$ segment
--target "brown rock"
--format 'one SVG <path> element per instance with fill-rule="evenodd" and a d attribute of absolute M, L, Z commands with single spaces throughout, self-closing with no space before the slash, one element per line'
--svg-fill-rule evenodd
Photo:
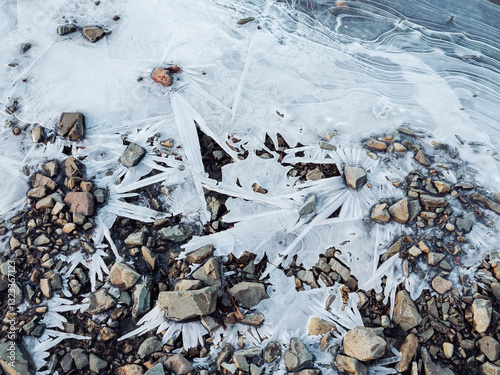
<path fill-rule="evenodd" d="M 350 375 L 367 375 L 368 371 L 365 365 L 359 361 L 353 358 L 338 354 L 335 361 L 335 366 L 340 370 Z"/>
<path fill-rule="evenodd" d="M 57 187 L 56 182 L 51 179 L 41 174 L 37 173 L 32 176 L 30 180 L 31 184 L 32 184 L 33 188 L 37 188 L 43 186 L 51 190 L 55 190 Z"/>
<path fill-rule="evenodd" d="M 387 223 L 390 219 L 390 215 L 387 209 L 387 204 L 383 203 L 384 204 L 378 204 L 373 207 L 371 214 L 371 220 L 381 223 Z"/>
<path fill-rule="evenodd" d="M 486 336 L 477 341 L 477 345 L 481 352 L 485 354 L 488 359 L 489 360 L 493 362 L 494 362 L 499 359 L 500 355 L 500 345 L 497 340 L 490 336 Z"/>
<path fill-rule="evenodd" d="M 444 198 L 439 197 L 435 197 L 427 195 L 421 195 L 420 197 L 420 201 L 423 206 L 426 206 L 432 208 L 446 207 L 448 205 L 448 201 Z"/>
<path fill-rule="evenodd" d="M 173 78 L 169 73 L 167 69 L 158 67 L 153 70 L 151 77 L 154 81 L 166 87 L 172 86 L 173 82 Z"/>
<path fill-rule="evenodd" d="M 28 197 L 37 198 L 44 198 L 47 193 L 47 188 L 44 186 L 39 186 L 41 187 L 34 188 L 29 190 L 27 194 Z"/>
<path fill-rule="evenodd" d="M 324 320 L 318 317 L 312 317 L 309 322 L 308 328 L 309 334 L 310 335 L 314 336 L 315 335 L 323 335 L 332 331 L 333 330 L 335 330 L 335 326 L 332 322 Z"/>
<path fill-rule="evenodd" d="M 396 296 L 395 306 L 394 311 L 393 318 L 394 322 L 398 324 L 403 330 L 407 331 L 420 324 L 422 318 L 419 313 L 412 299 L 407 291 L 403 290 L 398 292 Z"/>
<path fill-rule="evenodd" d="M 427 167 L 431 165 L 431 162 L 429 158 L 425 153 L 423 150 L 419 150 L 415 156 L 415 160 L 422 165 Z"/>
<path fill-rule="evenodd" d="M 369 149 L 373 151 L 382 151 L 386 150 L 387 146 L 385 143 L 378 141 L 374 139 L 370 139 L 364 143 L 364 147 Z"/>
<path fill-rule="evenodd" d="M 452 289 L 452 285 L 451 281 L 445 279 L 440 276 L 436 276 L 432 281 L 432 286 L 434 290 L 440 294 L 443 294 Z"/>
<path fill-rule="evenodd" d="M 61 135 L 66 136 L 72 140 L 81 140 L 85 133 L 85 124 L 84 115 L 81 113 L 76 113 L 66 112 L 61 114 L 61 116 L 57 124 L 57 129 L 60 131 Z"/>
<path fill-rule="evenodd" d="M 81 171 L 82 167 L 80 162 L 75 158 L 72 156 L 68 157 L 63 164 L 63 169 L 65 174 L 68 178 L 77 177 L 81 177 Z"/>
<path fill-rule="evenodd" d="M 404 198 L 390 206 L 388 210 L 391 216 L 391 218 L 397 222 L 402 224 L 407 222 L 409 218 L 408 201 L 406 198 Z"/>
<path fill-rule="evenodd" d="M 480 203 L 488 209 L 500 214 L 500 204 L 493 201 L 478 193 L 473 193 L 471 196 L 472 200 L 476 202 Z"/>
<path fill-rule="evenodd" d="M 393 256 L 399 253 L 403 248 L 403 237 L 400 237 L 397 241 L 386 250 L 382 255 L 380 259 L 382 263 L 384 262 Z"/>
<path fill-rule="evenodd" d="M 212 245 L 208 244 L 190 253 L 186 256 L 186 261 L 197 264 L 202 263 L 206 260 L 212 256 L 214 249 Z"/>
<path fill-rule="evenodd" d="M 77 212 L 81 214 L 87 216 L 93 216 L 95 209 L 95 202 L 94 197 L 91 193 L 87 192 L 70 192 L 65 196 L 64 202 L 69 208 L 70 212 L 74 213 Z"/>
<path fill-rule="evenodd" d="M 32 129 L 32 133 L 33 141 L 36 143 L 42 142 L 44 139 L 44 130 L 42 126 L 38 125 Z"/>
<path fill-rule="evenodd" d="M 345 354 L 358 360 L 363 361 L 368 361 L 382 357 L 385 353 L 386 346 L 387 344 L 385 340 L 375 334 L 373 329 L 364 327 L 356 327 L 346 333 L 344 337 L 343 346 Z"/>
<path fill-rule="evenodd" d="M 144 374 L 144 370 L 142 366 L 135 364 L 129 364 L 118 368 L 117 373 L 117 375 L 142 375 Z"/>
<path fill-rule="evenodd" d="M 396 370 L 401 373 L 407 371 L 417 351 L 418 345 L 418 339 L 416 335 L 412 333 L 407 336 L 400 349 L 401 355 L 401 360 L 396 366 Z"/>
<path fill-rule="evenodd" d="M 129 266 L 123 263 L 115 262 L 110 271 L 109 277 L 112 285 L 123 289 L 127 289 L 133 286 L 140 278 L 140 274 L 133 269 Z"/>
<path fill-rule="evenodd" d="M 83 28 L 83 33 L 86 38 L 91 42 L 94 43 L 103 38 L 105 35 L 104 31 L 99 27 L 97 26 L 87 26 Z"/>
<path fill-rule="evenodd" d="M 344 167 L 344 174 L 347 185 L 351 188 L 356 190 L 362 187 L 366 183 L 367 179 L 367 174 L 365 170 L 361 166 L 355 165 L 348 165 Z"/>
<path fill-rule="evenodd" d="M 44 210 L 47 208 L 53 208 L 55 203 L 53 198 L 50 196 L 48 196 L 38 201 L 35 206 L 36 210 Z"/>
<path fill-rule="evenodd" d="M 168 370 L 173 372 L 178 375 L 185 375 L 193 371 L 194 369 L 192 365 L 183 355 L 179 354 L 175 354 L 167 358 L 165 362 L 165 366 Z"/>

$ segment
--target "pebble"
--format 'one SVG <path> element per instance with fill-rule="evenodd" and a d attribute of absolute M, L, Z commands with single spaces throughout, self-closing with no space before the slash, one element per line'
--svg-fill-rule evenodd
<path fill-rule="evenodd" d="M 335 326 L 334 323 L 325 320 L 318 317 L 312 317 L 309 322 L 308 329 L 309 335 L 315 336 L 316 335 L 323 335 L 335 330 Z"/>
<path fill-rule="evenodd" d="M 396 366 L 396 370 L 401 373 L 408 370 L 413 359 L 414 358 L 418 348 L 418 339 L 416 335 L 412 333 L 407 335 L 400 349 L 401 354 L 401 358 L 400 362 Z"/>
<path fill-rule="evenodd" d="M 344 167 L 344 175 L 347 185 L 352 189 L 356 190 L 362 187 L 366 183 L 367 179 L 367 175 L 365 170 L 361 166 L 353 165 L 348 165 Z"/>
<path fill-rule="evenodd" d="M 388 211 L 392 219 L 399 223 L 403 224 L 407 222 L 409 219 L 408 198 L 404 198 L 390 206 L 388 209 Z"/>
<path fill-rule="evenodd" d="M 71 24 L 68 24 L 60 26 L 57 29 L 58 34 L 61 36 L 67 35 L 76 31 L 77 30 L 75 25 Z"/>
<path fill-rule="evenodd" d="M 490 324 L 492 315 L 492 305 L 491 301 L 483 299 L 475 299 L 472 305 L 473 321 L 474 329 L 479 333 L 484 333 L 488 328 Z"/>
<path fill-rule="evenodd" d="M 74 361 L 76 369 L 78 370 L 82 370 L 83 369 L 89 365 L 89 357 L 85 349 L 77 348 L 72 350 L 71 351 L 71 355 Z"/>
<path fill-rule="evenodd" d="M 109 275 L 111 284 L 119 288 L 123 289 L 127 289 L 133 286 L 139 280 L 140 276 L 136 271 L 126 264 L 124 263 L 115 262 L 110 271 Z"/>
<path fill-rule="evenodd" d="M 401 327 L 405 332 L 417 326 L 421 323 L 422 319 L 412 299 L 407 291 L 404 290 L 397 293 L 396 298 L 393 316 L 393 321 Z"/>
<path fill-rule="evenodd" d="M 108 363 L 97 356 L 95 354 L 91 353 L 89 356 L 89 369 L 95 373 L 99 374 L 103 371 L 108 367 Z"/>
<path fill-rule="evenodd" d="M 32 138 L 35 143 L 39 143 L 43 141 L 45 137 L 43 127 L 39 125 L 36 125 L 32 130 Z"/>
<path fill-rule="evenodd" d="M 141 146 L 133 142 L 128 145 L 126 149 L 120 158 L 120 162 L 125 166 L 130 168 L 135 166 L 143 159 L 146 154 L 146 149 Z"/>
<path fill-rule="evenodd" d="M 381 203 L 383 204 L 378 204 L 373 207 L 372 209 L 371 216 L 371 220 L 372 220 L 379 223 L 387 223 L 390 219 L 390 215 L 387 209 L 387 207 L 388 207 L 386 203 Z"/>
<path fill-rule="evenodd" d="M 285 365 L 289 371 L 293 371 L 308 366 L 312 364 L 313 356 L 304 344 L 297 338 L 292 338 L 290 342 L 290 350 L 285 351 L 284 357 Z"/>
<path fill-rule="evenodd" d="M 217 286 L 211 286 L 198 290 L 161 292 L 159 293 L 158 302 L 159 306 L 166 311 L 166 317 L 176 320 L 184 320 L 211 314 L 215 311 L 216 306 L 217 290 Z"/>
<path fill-rule="evenodd" d="M 85 132 L 85 119 L 83 113 L 73 112 L 66 112 L 61 114 L 61 116 L 57 124 L 57 128 L 62 136 L 68 137 L 69 139 L 77 141 L 83 139 Z"/>
<path fill-rule="evenodd" d="M 165 375 L 163 363 L 158 363 L 147 371 L 146 371 L 145 375 Z"/>
<path fill-rule="evenodd" d="M 446 207 L 448 205 L 448 201 L 444 198 L 440 197 L 436 197 L 423 194 L 420 197 L 420 203 L 424 206 L 426 206 L 432 208 Z"/>
<path fill-rule="evenodd" d="M 186 240 L 193 233 L 193 229 L 189 226 L 185 224 L 180 224 L 172 226 L 168 227 L 165 227 L 158 231 L 158 235 L 163 239 L 168 240 L 175 242 L 182 242 Z"/>
<path fill-rule="evenodd" d="M 426 153 L 422 150 L 419 150 L 416 154 L 414 158 L 418 163 L 424 166 L 429 167 L 431 164 L 431 162 L 429 158 Z"/>
<path fill-rule="evenodd" d="M 108 293 L 106 289 L 100 289 L 92 294 L 90 298 L 90 305 L 87 311 L 90 314 L 98 314 L 116 306 L 117 303 L 115 299 Z"/>
<path fill-rule="evenodd" d="M 343 344 L 343 348 L 346 355 L 361 361 L 367 361 L 380 358 L 384 355 L 387 343 L 384 339 L 379 336 L 377 336 L 372 328 L 362 327 L 356 327 L 345 334 Z"/>
<path fill-rule="evenodd" d="M 242 307 L 247 308 L 251 308 L 257 305 L 261 301 L 269 298 L 268 294 L 266 293 L 264 285 L 260 283 L 250 282 L 240 282 L 232 287 L 229 291 L 234 298 Z"/>
<path fill-rule="evenodd" d="M 335 361 L 335 366 L 341 371 L 347 373 L 351 375 L 367 375 L 368 371 L 365 365 L 361 362 L 353 358 L 338 354 Z"/>
<path fill-rule="evenodd" d="M 222 265 L 220 257 L 213 257 L 208 260 L 200 267 L 192 273 L 192 277 L 197 280 L 202 281 L 206 285 L 210 286 L 214 285 L 219 288 L 222 284 Z"/>
<path fill-rule="evenodd" d="M 443 194 L 449 193 L 451 189 L 451 185 L 445 182 L 441 181 L 433 181 L 433 183 L 436 188 L 438 193 Z"/>
<path fill-rule="evenodd" d="M 169 73 L 167 69 L 158 67 L 153 70 L 153 71 L 151 75 L 152 80 L 166 87 L 170 87 L 173 83 L 173 79 L 171 75 Z"/>
<path fill-rule="evenodd" d="M 212 256 L 214 249 L 212 245 L 208 244 L 188 254 L 185 259 L 190 263 L 198 264 L 203 262 Z"/>
<path fill-rule="evenodd" d="M 497 361 L 500 357 L 500 346 L 499 342 L 490 336 L 485 336 L 477 341 L 477 346 L 481 351 L 489 360 L 493 362 Z"/>
<path fill-rule="evenodd" d="M 135 364 L 127 364 L 118 368 L 116 374 L 119 375 L 143 375 L 144 373 L 142 366 Z"/>
<path fill-rule="evenodd" d="M 489 362 L 485 362 L 487 363 L 482 364 L 479 369 L 479 375 L 500 375 L 500 367 Z"/>
<path fill-rule="evenodd" d="M 453 355 L 454 351 L 454 346 L 452 343 L 448 342 L 444 342 L 443 345 L 443 352 L 445 356 L 447 359 L 451 359 Z"/>
<path fill-rule="evenodd" d="M 426 375 L 454 375 L 454 373 L 450 370 L 448 368 L 444 368 L 432 362 L 431 357 L 429 353 L 425 347 L 421 347 L 421 356 L 423 365 L 425 372 Z"/>
<path fill-rule="evenodd" d="M 139 282 L 135 284 L 134 289 L 132 295 L 132 300 L 133 302 L 131 314 L 134 319 L 136 319 L 143 314 L 150 310 L 151 304 L 151 296 L 150 285 L 148 281 L 144 282 Z"/>
<path fill-rule="evenodd" d="M 432 281 L 432 286 L 435 291 L 440 294 L 443 294 L 451 290 L 452 286 L 452 282 L 441 277 L 442 276 L 436 276 Z"/>
<path fill-rule="evenodd" d="M 315 208 L 316 198 L 316 196 L 317 195 L 313 194 L 309 196 L 299 208 L 298 212 L 300 216 L 308 215 L 314 212 Z"/>
<path fill-rule="evenodd" d="M 140 345 L 137 351 L 137 353 L 138 357 L 143 359 L 148 357 L 151 354 L 155 352 L 161 352 L 163 349 L 163 345 L 161 341 L 155 335 L 144 340 Z"/>
<path fill-rule="evenodd" d="M 500 214 L 500 204 L 495 202 L 476 192 L 471 195 L 472 201 L 480 203 L 488 209 Z"/>
<path fill-rule="evenodd" d="M 87 27 L 83 27 L 83 35 L 92 43 L 94 43 L 98 41 L 104 37 L 105 35 L 104 31 L 100 27 L 96 26 L 85 26 Z"/>
<path fill-rule="evenodd" d="M 386 150 L 387 146 L 385 143 L 378 141 L 372 138 L 373 139 L 370 139 L 364 143 L 364 147 L 372 151 L 382 151 Z"/>

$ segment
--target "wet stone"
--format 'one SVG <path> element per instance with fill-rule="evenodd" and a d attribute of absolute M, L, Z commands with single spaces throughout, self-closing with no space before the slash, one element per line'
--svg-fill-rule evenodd
<path fill-rule="evenodd" d="M 500 214 L 500 204 L 493 201 L 482 195 L 478 193 L 474 193 L 470 196 L 474 202 L 476 202 L 480 203 L 488 209 Z"/>
<path fill-rule="evenodd" d="M 85 131 L 85 123 L 84 114 L 76 112 L 74 113 L 70 112 L 66 112 L 61 114 L 61 116 L 57 124 L 57 128 L 60 132 L 62 136 L 66 136 L 70 139 L 75 141 L 80 140 L 84 137 Z"/>
<path fill-rule="evenodd" d="M 120 162 L 127 167 L 131 167 L 135 166 L 143 159 L 146 154 L 146 149 L 139 145 L 135 143 L 130 143 L 120 158 Z"/>
<path fill-rule="evenodd" d="M 370 139 L 364 143 L 364 147 L 370 150 L 375 151 L 385 151 L 387 147 L 387 146 L 385 143 L 378 141 L 374 139 Z"/>
<path fill-rule="evenodd" d="M 459 217 L 455 219 L 455 225 L 458 231 L 468 232 L 472 229 L 473 223 L 474 222 L 470 220 L 465 218 Z"/>
<path fill-rule="evenodd" d="M 431 162 L 429 158 L 426 153 L 422 150 L 419 150 L 414 157 L 417 162 L 422 165 L 427 167 L 431 165 Z"/>
<path fill-rule="evenodd" d="M 420 201 L 423 206 L 427 206 L 431 208 L 434 208 L 445 207 L 448 205 L 448 201 L 444 198 L 439 197 L 435 197 L 427 195 L 421 195 L 420 197 Z"/>
<path fill-rule="evenodd" d="M 62 36 L 67 35 L 76 31 L 77 30 L 75 25 L 71 24 L 66 24 L 68 25 L 63 25 L 58 27 L 57 31 L 60 36 Z"/>

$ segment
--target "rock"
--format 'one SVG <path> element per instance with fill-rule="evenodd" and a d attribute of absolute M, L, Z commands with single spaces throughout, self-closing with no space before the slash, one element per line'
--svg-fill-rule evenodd
<path fill-rule="evenodd" d="M 261 301 L 265 299 L 269 298 L 266 292 L 264 285 L 260 283 L 248 282 L 240 282 L 232 287 L 229 291 L 230 293 L 241 306 L 245 308 L 250 308 L 255 306 Z"/>
<path fill-rule="evenodd" d="M 112 285 L 122 289 L 127 289 L 133 286 L 140 278 L 140 274 L 133 269 L 129 266 L 124 263 L 115 262 L 111 269 L 109 274 L 110 280 Z"/>
<path fill-rule="evenodd" d="M 423 206 L 426 206 L 432 208 L 446 207 L 448 205 L 448 201 L 444 198 L 440 197 L 435 197 L 424 194 L 420 196 L 420 201 Z"/>
<path fill-rule="evenodd" d="M 66 353 L 66 354 L 62 359 L 60 363 L 62 370 L 63 368 L 64 373 L 68 373 L 73 367 L 73 359 L 70 353 Z"/>
<path fill-rule="evenodd" d="M 190 263 L 195 264 L 203 263 L 204 261 L 212 256 L 214 249 L 212 245 L 208 244 L 188 254 L 185 259 Z"/>
<path fill-rule="evenodd" d="M 296 276 L 299 280 L 313 288 L 319 288 L 319 286 L 316 281 L 316 278 L 314 274 L 311 270 L 300 270 L 297 274 Z"/>
<path fill-rule="evenodd" d="M 222 364 L 231 358 L 233 352 L 233 348 L 231 344 L 230 343 L 226 343 L 222 349 L 221 349 L 217 355 L 216 360 L 216 366 L 217 370 L 221 371 Z"/>
<path fill-rule="evenodd" d="M 61 202 L 56 202 L 51 212 L 52 215 L 59 215 L 59 213 L 61 213 L 65 206 L 65 204 Z"/>
<path fill-rule="evenodd" d="M 27 52 L 27 51 L 31 49 L 32 45 L 29 43 L 24 43 L 21 45 L 20 52 L 22 54 L 23 54 Z"/>
<path fill-rule="evenodd" d="M 134 319 L 136 319 L 143 314 L 150 310 L 151 304 L 151 297 L 150 286 L 148 282 L 140 282 L 134 285 L 134 289 L 132 295 L 132 299 L 133 303 L 131 312 Z"/>
<path fill-rule="evenodd" d="M 155 335 L 144 340 L 139 347 L 137 354 L 139 358 L 144 359 L 148 357 L 151 354 L 155 352 L 162 352 L 163 350 L 163 345 L 161 341 Z"/>
<path fill-rule="evenodd" d="M 335 329 L 335 325 L 331 322 L 322 319 L 318 317 L 312 317 L 309 322 L 308 329 L 309 335 L 323 335 L 330 332 Z"/>
<path fill-rule="evenodd" d="M 382 255 L 380 259 L 382 263 L 386 261 L 393 256 L 399 253 L 403 248 L 403 237 L 400 237 L 397 241 L 388 248 Z"/>
<path fill-rule="evenodd" d="M 447 368 L 442 367 L 432 362 L 431 357 L 429 353 L 425 347 L 421 347 L 421 356 L 425 373 L 427 375 L 455 375 L 452 371 Z"/>
<path fill-rule="evenodd" d="M 173 82 L 173 77 L 170 75 L 168 70 L 164 68 L 156 67 L 153 71 L 151 75 L 152 80 L 166 87 L 172 86 Z"/>
<path fill-rule="evenodd" d="M 292 375 L 321 375 L 321 371 L 317 369 L 303 369 L 303 370 L 296 372 L 290 372 L 287 374 Z"/>
<path fill-rule="evenodd" d="M 495 202 L 480 194 L 475 192 L 471 196 L 471 197 L 474 202 L 481 203 L 484 207 L 497 213 L 498 214 L 500 214 L 500 204 Z"/>
<path fill-rule="evenodd" d="M 127 167 L 131 167 L 135 166 L 143 159 L 146 154 L 146 149 L 135 143 L 130 143 L 127 147 L 125 151 L 120 158 L 120 162 Z"/>
<path fill-rule="evenodd" d="M 61 36 L 67 35 L 76 31 L 77 30 L 75 25 L 71 24 L 67 24 L 65 25 L 59 26 L 57 30 L 58 34 Z"/>
<path fill-rule="evenodd" d="M 304 367 L 308 366 L 312 364 L 313 356 L 304 344 L 297 338 L 292 338 L 290 344 L 290 350 L 285 351 L 284 358 L 285 364 L 288 370 L 291 371 L 298 370 Z"/>
<path fill-rule="evenodd" d="M 335 366 L 341 371 L 351 375 L 367 375 L 368 371 L 365 365 L 357 360 L 353 358 L 338 354 L 335 361 Z"/>
<path fill-rule="evenodd" d="M 452 358 L 454 350 L 454 346 L 452 343 L 448 342 L 444 342 L 443 345 L 443 352 L 445 356 L 445 358 L 450 359 Z"/>
<path fill-rule="evenodd" d="M 318 144 L 321 149 L 329 150 L 333 150 L 333 151 L 337 150 L 337 148 L 336 146 L 326 142 L 322 141 L 321 140 Z"/>
<path fill-rule="evenodd" d="M 344 337 L 343 346 L 345 354 L 358 360 L 363 361 L 367 361 L 379 358 L 384 355 L 386 346 L 387 344 L 385 340 L 375 334 L 373 329 L 364 327 L 356 327 L 346 333 Z"/>
<path fill-rule="evenodd" d="M 74 361 L 77 370 L 81 370 L 88 366 L 89 364 L 89 357 L 85 349 L 77 348 L 72 350 L 71 351 L 71 355 Z"/>
<path fill-rule="evenodd" d="M 9 245 L 11 250 L 14 250 L 21 246 L 21 242 L 16 238 L 15 237 L 11 237 L 9 241 Z"/>
<path fill-rule="evenodd" d="M 364 147 L 370 150 L 375 151 L 384 151 L 386 150 L 387 146 L 385 143 L 378 141 L 374 139 L 369 139 L 368 141 L 364 142 Z"/>
<path fill-rule="evenodd" d="M 165 362 L 165 366 L 168 370 L 173 372 L 177 375 L 184 375 L 189 373 L 193 371 L 194 369 L 192 365 L 183 355 L 179 354 L 175 354 L 169 357 Z"/>
<path fill-rule="evenodd" d="M 116 374 L 119 375 L 143 375 L 144 373 L 142 366 L 135 364 L 127 364 L 129 365 L 120 366 L 122 367 L 118 368 Z"/>
<path fill-rule="evenodd" d="M 50 239 L 44 234 L 42 234 L 35 239 L 33 243 L 36 246 L 40 246 L 47 245 L 51 243 Z"/>
<path fill-rule="evenodd" d="M 243 317 L 244 318 L 239 321 L 240 324 L 243 324 L 251 326 L 258 326 L 264 322 L 264 317 L 262 314 L 258 313 L 254 313 L 252 314 L 248 314 Z"/>
<path fill-rule="evenodd" d="M 89 356 L 89 364 L 90 370 L 94 372 L 95 373 L 99 374 L 107 368 L 108 364 L 108 363 L 97 356 L 95 354 L 91 353 Z"/>
<path fill-rule="evenodd" d="M 82 174 L 81 169 L 82 171 L 82 166 L 80 162 L 75 157 L 71 156 L 65 160 L 62 167 L 65 174 L 68 178 L 76 177 L 80 177 Z"/>
<path fill-rule="evenodd" d="M 417 351 L 418 347 L 418 339 L 415 334 L 411 333 L 405 339 L 405 340 L 401 346 L 400 350 L 401 354 L 401 358 L 400 362 L 396 366 L 396 370 L 402 373 L 408 370 L 413 359 Z"/>
<path fill-rule="evenodd" d="M 157 257 L 156 254 L 147 247 L 146 246 L 142 246 L 141 249 L 142 254 L 144 259 L 151 269 L 154 270 L 156 267 L 156 261 Z"/>
<path fill-rule="evenodd" d="M 428 167 L 431 165 L 431 162 L 429 158 L 423 150 L 419 150 L 414 157 L 415 160 L 422 165 Z"/>
<path fill-rule="evenodd" d="M 409 218 L 409 215 L 408 202 L 407 198 L 404 198 L 390 206 L 388 209 L 389 215 L 390 213 L 391 218 L 397 222 L 402 224 L 407 222 Z"/>
<path fill-rule="evenodd" d="M 16 341 L 14 342 L 10 340 L 0 344 L 0 367 L 7 375 L 22 375 L 35 374 L 36 370 L 36 366 L 33 360 L 21 341 Z"/>
<path fill-rule="evenodd" d="M 450 184 L 446 183 L 442 181 L 433 181 L 434 185 L 436 188 L 438 193 L 443 194 L 445 194 L 449 192 L 451 188 Z"/>
<path fill-rule="evenodd" d="M 313 194 L 309 196 L 299 208 L 298 212 L 300 216 L 308 215 L 314 212 L 315 208 L 316 196 L 317 195 Z"/>
<path fill-rule="evenodd" d="M 458 231 L 468 232 L 472 229 L 473 223 L 471 220 L 465 218 L 457 217 L 455 221 L 455 225 Z"/>
<path fill-rule="evenodd" d="M 53 196 L 48 196 L 38 201 L 35 205 L 36 210 L 41 211 L 39 210 L 51 209 L 53 208 L 55 203 L 53 198 L 51 197 Z"/>
<path fill-rule="evenodd" d="M 500 367 L 489 362 L 486 362 L 479 367 L 479 375 L 500 375 Z"/>
<path fill-rule="evenodd" d="M 32 136 L 33 140 L 35 143 L 39 143 L 43 141 L 45 137 L 44 130 L 44 129 L 42 126 L 38 125 L 32 129 Z"/>
<path fill-rule="evenodd" d="M 84 114 L 76 112 L 74 113 L 70 112 L 66 112 L 61 114 L 61 116 L 57 124 L 57 129 L 60 131 L 61 135 L 67 137 L 72 140 L 79 140 L 83 139 L 85 132 L 85 123 Z"/>
<path fill-rule="evenodd" d="M 246 357 L 236 352 L 233 356 L 233 361 L 237 368 L 243 371 L 248 372 L 249 370 L 249 365 L 246 359 Z"/>
<path fill-rule="evenodd" d="M 56 182 L 51 179 L 39 173 L 35 173 L 30 179 L 31 184 L 33 188 L 37 188 L 43 186 L 51 190 L 55 190 L 57 187 Z"/>
<path fill-rule="evenodd" d="M 74 212 L 73 215 L 72 219 L 74 224 L 79 225 L 84 225 L 86 218 L 82 213 L 78 212 Z"/>
<path fill-rule="evenodd" d="M 199 280 L 181 279 L 183 280 L 180 280 L 175 284 L 174 291 L 180 291 L 195 290 L 199 289 L 203 287 L 203 283 Z"/>
<path fill-rule="evenodd" d="M 473 322 L 474 328 L 478 333 L 484 333 L 488 328 L 490 324 L 492 315 L 492 305 L 491 301 L 483 299 L 475 299 L 472 305 L 473 318 Z"/>
<path fill-rule="evenodd" d="M 436 266 L 443 258 L 444 260 L 445 255 L 443 254 L 433 252 L 429 252 L 427 255 L 427 263 L 432 266 Z"/>
<path fill-rule="evenodd" d="M 282 352 L 282 348 L 280 343 L 276 341 L 272 341 L 265 347 L 264 354 L 264 359 L 266 363 L 270 363 L 281 357 Z"/>
<path fill-rule="evenodd" d="M 158 302 L 159 306 L 166 311 L 166 316 L 171 319 L 178 320 L 183 320 L 210 314 L 214 312 L 216 307 L 217 290 L 217 286 L 212 286 L 201 289 L 189 291 L 159 292 Z"/>
<path fill-rule="evenodd" d="M 413 221 L 420 213 L 421 211 L 421 206 L 418 200 L 414 199 L 413 199 L 408 202 L 409 212 L 409 221 Z"/>
<path fill-rule="evenodd" d="M 372 208 L 371 215 L 371 220 L 372 220 L 379 223 L 387 223 L 390 219 L 390 215 L 387 209 L 387 204 L 385 203 L 381 203 L 383 204 L 377 204 Z"/>
<path fill-rule="evenodd" d="M 189 225 L 183 224 L 179 224 L 172 226 L 163 228 L 158 231 L 158 235 L 163 239 L 169 240 L 175 242 L 182 242 L 186 240 L 193 233 L 193 229 Z"/>
<path fill-rule="evenodd" d="M 435 291 L 440 294 L 443 294 L 452 289 L 452 285 L 451 281 L 445 279 L 440 276 L 436 276 L 432 281 L 432 286 Z"/>
<path fill-rule="evenodd" d="M 83 33 L 86 38 L 91 42 L 94 43 L 98 41 L 104 37 L 105 35 L 104 31 L 99 27 L 97 26 L 85 26 L 87 27 L 83 27 Z"/>
<path fill-rule="evenodd" d="M 129 235 L 124 241 L 127 246 L 141 246 L 145 244 L 146 236 L 148 232 L 147 226 L 144 226 L 138 231 Z"/>
<path fill-rule="evenodd" d="M 43 294 L 46 298 L 51 298 L 52 296 L 52 288 L 50 282 L 50 280 L 46 278 L 42 278 L 44 279 L 40 279 L 40 287 Z"/>
<path fill-rule="evenodd" d="M 222 284 L 222 265 L 220 257 L 213 257 L 208 260 L 200 267 L 192 273 L 192 277 L 197 280 L 201 281 L 206 285 L 210 286 L 214 285 L 220 288 Z"/>
<path fill-rule="evenodd" d="M 344 167 L 344 175 L 347 185 L 352 189 L 356 190 L 362 187 L 366 183 L 367 179 L 367 175 L 365 170 L 360 166 L 356 166 L 348 165 Z"/>
<path fill-rule="evenodd" d="M 490 361 L 494 362 L 498 360 L 500 356 L 500 345 L 497 340 L 490 336 L 485 336 L 478 340 L 476 345 L 481 351 Z"/>
<path fill-rule="evenodd" d="M 107 198 L 107 194 L 106 190 L 98 188 L 98 189 L 95 190 L 93 194 L 97 202 L 97 203 L 102 204 L 106 202 Z"/>
<path fill-rule="evenodd" d="M 90 315 L 98 314 L 111 308 L 116 306 L 117 303 L 115 299 L 108 293 L 106 289 L 100 289 L 92 294 L 90 298 L 90 305 L 87 311 Z"/>
<path fill-rule="evenodd" d="M 319 168 L 314 168 L 306 173 L 306 180 L 311 181 L 316 181 L 324 178 L 324 176 L 323 172 L 321 172 Z"/>
<path fill-rule="evenodd" d="M 64 199 L 64 203 L 68 206 L 71 213 L 77 212 L 83 215 L 88 216 L 93 216 L 95 209 L 95 204 L 94 197 L 91 193 L 87 192 L 69 192 Z"/>
<path fill-rule="evenodd" d="M 422 254 L 422 252 L 417 246 L 413 246 L 408 250 L 408 254 L 409 254 L 414 257 L 417 257 Z"/>
<path fill-rule="evenodd" d="M 395 151 L 399 153 L 403 153 L 407 151 L 407 148 L 403 145 L 401 143 L 395 142 L 393 145 Z"/>
<path fill-rule="evenodd" d="M 393 321 L 401 327 L 405 332 L 419 325 L 422 319 L 412 299 L 407 291 L 403 290 L 398 292 L 396 296 L 395 306 L 393 316 Z"/>
<path fill-rule="evenodd" d="M 158 363 L 146 372 L 145 375 L 165 375 L 163 364 L 164 363 Z"/>

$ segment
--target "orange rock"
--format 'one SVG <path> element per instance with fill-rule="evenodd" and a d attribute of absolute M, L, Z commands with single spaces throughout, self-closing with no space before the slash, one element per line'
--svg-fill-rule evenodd
<path fill-rule="evenodd" d="M 159 83 L 164 86 L 167 87 L 171 86 L 173 82 L 173 78 L 172 77 L 167 69 L 161 68 L 157 67 L 159 68 L 155 68 L 151 76 L 151 77 L 155 82 Z"/>

